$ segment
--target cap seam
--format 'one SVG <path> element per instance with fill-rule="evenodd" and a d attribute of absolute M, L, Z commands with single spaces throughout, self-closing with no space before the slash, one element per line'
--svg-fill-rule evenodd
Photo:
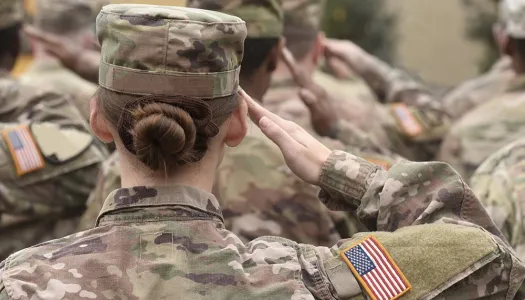
<path fill-rule="evenodd" d="M 130 17 L 135 17 L 147 19 L 152 20 L 164 20 L 171 23 L 172 22 L 190 23 L 195 24 L 200 24 L 210 26 L 218 25 L 222 24 L 237 25 L 244 25 L 247 23 L 241 19 L 238 19 L 242 22 L 228 22 L 224 21 L 210 22 L 205 22 L 193 20 L 179 20 L 175 19 L 157 18 L 149 16 L 139 15 L 132 15 L 109 12 L 102 11 L 101 14 L 107 14 L 119 16 Z"/>
<path fill-rule="evenodd" d="M 167 74 L 167 60 L 169 44 L 169 36 L 171 25 L 171 23 L 168 23 L 168 27 L 166 31 L 165 47 L 164 64 L 164 73 Z"/>
<path fill-rule="evenodd" d="M 237 71 L 240 67 L 240 65 L 239 65 L 234 68 L 230 70 L 219 72 L 196 73 L 183 72 L 177 71 L 167 71 L 164 73 L 154 72 L 145 70 L 141 70 L 112 64 L 101 60 L 101 64 L 104 64 L 120 70 L 133 72 L 136 73 L 141 73 L 149 75 L 164 76 L 166 75 L 171 76 L 187 76 L 202 77 L 206 75 L 216 75 L 214 74 L 220 75 L 230 73 Z"/>

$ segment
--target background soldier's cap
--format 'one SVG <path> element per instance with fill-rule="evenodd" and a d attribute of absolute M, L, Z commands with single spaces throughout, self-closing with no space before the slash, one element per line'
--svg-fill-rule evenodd
<path fill-rule="evenodd" d="M 206 99 L 230 96 L 237 93 L 239 82 L 239 72 L 244 50 L 244 42 L 247 32 L 245 23 L 240 18 L 218 12 L 180 7 L 123 4 L 104 6 L 97 19 L 97 33 L 102 55 L 99 76 L 99 84 L 106 89 L 129 94 L 142 95 L 178 95 Z"/>
<path fill-rule="evenodd" d="M 286 23 L 289 23 L 302 26 L 316 30 L 320 29 L 322 20 L 324 15 L 324 11 L 326 3 L 326 0 L 283 0 L 283 6 L 285 14 Z"/>
<path fill-rule="evenodd" d="M 0 0 L 0 30 L 7 28 L 23 21 L 24 14 L 21 0 Z"/>
<path fill-rule="evenodd" d="M 58 34 L 72 32 L 78 29 L 83 29 L 88 27 L 93 24 L 102 6 L 109 4 L 109 0 L 36 0 L 36 11 L 34 21 L 35 26 L 47 31 Z"/>
<path fill-rule="evenodd" d="M 248 37 L 253 38 L 271 38 L 280 37 L 283 32 L 283 13 L 281 4 L 281 0 L 195 0 L 188 0 L 188 7 L 218 11 L 236 16 L 244 20 L 248 29 Z"/>
<path fill-rule="evenodd" d="M 505 25 L 505 29 L 509 36 L 522 39 L 525 38 L 525 0 L 502 0 L 500 3 L 500 21 Z"/>

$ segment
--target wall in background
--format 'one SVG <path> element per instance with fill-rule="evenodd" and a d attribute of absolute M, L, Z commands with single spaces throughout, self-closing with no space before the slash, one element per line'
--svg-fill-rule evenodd
<path fill-rule="evenodd" d="M 389 7 L 398 14 L 398 21 L 399 39 L 397 53 L 397 61 L 399 65 L 417 73 L 427 81 L 441 85 L 453 85 L 478 74 L 478 63 L 483 54 L 482 46 L 467 39 L 465 34 L 466 24 L 466 10 L 460 0 L 387 0 Z"/>

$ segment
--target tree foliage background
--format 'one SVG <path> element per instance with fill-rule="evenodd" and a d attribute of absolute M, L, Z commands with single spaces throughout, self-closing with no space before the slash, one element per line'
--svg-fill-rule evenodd
<path fill-rule="evenodd" d="M 492 35 L 492 26 L 498 19 L 497 10 L 498 0 L 481 1 L 477 0 L 463 0 L 463 5 L 465 6 L 467 14 L 467 26 L 466 37 L 483 45 L 484 47 L 484 55 L 478 63 L 480 72 L 487 71 L 498 58 L 499 56 L 496 44 Z"/>
<path fill-rule="evenodd" d="M 328 37 L 351 40 L 369 52 L 388 62 L 392 63 L 395 59 L 396 53 L 397 30 L 396 26 L 397 16 L 393 13 L 387 10 L 385 0 L 328 0 L 324 20 L 324 29 Z"/>

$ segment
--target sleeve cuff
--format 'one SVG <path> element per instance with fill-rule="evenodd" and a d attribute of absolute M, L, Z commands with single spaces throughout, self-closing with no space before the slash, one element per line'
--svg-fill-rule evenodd
<path fill-rule="evenodd" d="M 364 194 L 370 186 L 370 178 L 379 170 L 378 166 L 363 159 L 342 151 L 333 151 L 323 166 L 321 174 L 320 183 L 321 190 L 319 197 L 324 204 L 331 209 L 338 210 L 346 210 L 357 209 Z"/>

